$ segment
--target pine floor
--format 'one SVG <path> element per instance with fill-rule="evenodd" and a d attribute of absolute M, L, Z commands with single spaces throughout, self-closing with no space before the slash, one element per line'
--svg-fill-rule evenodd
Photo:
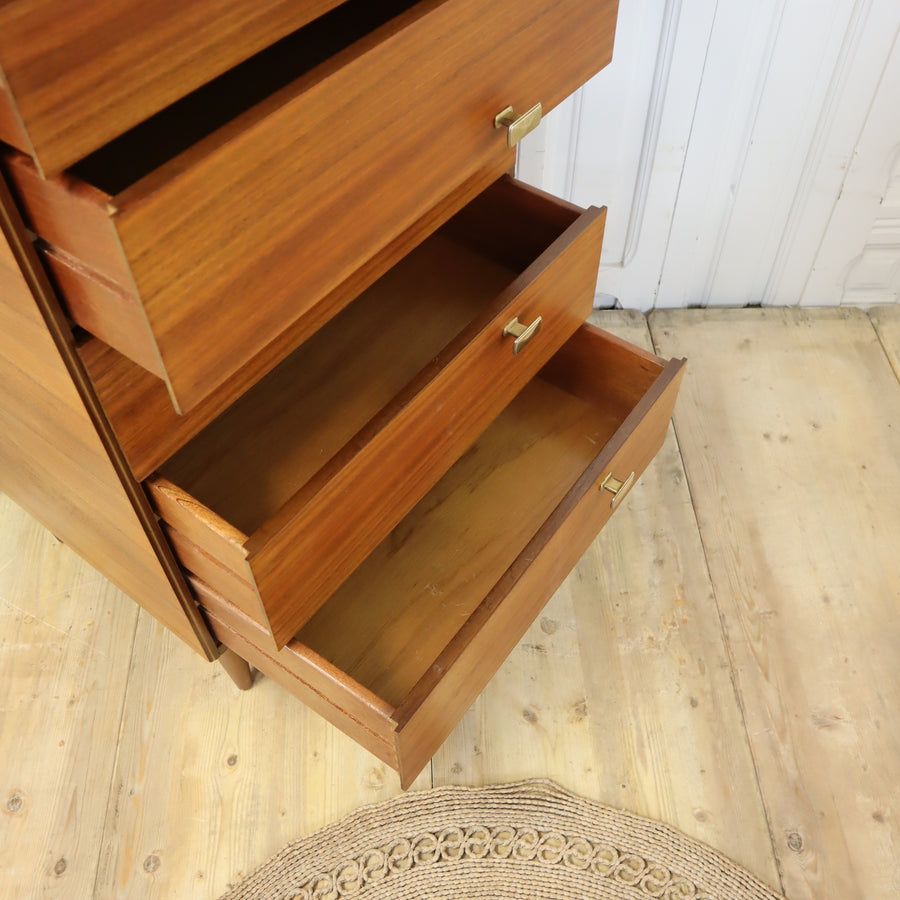
<path fill-rule="evenodd" d="M 664 820 L 721 850 L 793 900 L 884 900 L 900 896 L 900 373 L 900 309 L 876 310 L 691 310 L 662 313 L 598 313 L 598 323 L 665 356 L 686 355 L 690 364 L 665 449 L 414 786 L 480 784 L 541 775 L 608 804 Z M 202 662 L 12 503 L 0 496 L 0 898 L 214 898 L 286 843 L 364 804 L 388 798 L 400 789 L 395 774 L 265 679 L 241 695 L 218 668 Z"/>

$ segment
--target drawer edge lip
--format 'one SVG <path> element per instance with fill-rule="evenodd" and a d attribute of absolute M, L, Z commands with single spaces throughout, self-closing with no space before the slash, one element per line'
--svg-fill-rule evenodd
<path fill-rule="evenodd" d="M 410 721 L 420 707 L 458 660 L 479 631 L 483 620 L 489 619 L 495 609 L 520 579 L 534 558 L 550 540 L 572 508 L 581 500 L 670 385 L 683 375 L 686 359 L 673 358 L 667 361 L 654 357 L 664 367 L 648 390 L 539 529 L 440 654 L 438 658 L 397 707 L 393 715 L 399 733 Z M 589 324 L 584 327 L 600 331 Z"/>
<path fill-rule="evenodd" d="M 352 461 L 370 445 L 394 422 L 401 418 L 409 404 L 443 378 L 447 371 L 506 308 L 512 304 L 587 231 L 600 219 L 605 221 L 606 207 L 591 206 L 583 210 L 566 229 L 497 295 L 494 300 L 422 369 L 374 417 L 364 424 L 310 480 L 302 486 L 258 529 L 245 539 L 244 548 L 249 561 L 265 553 L 268 544 L 277 538 L 282 530 L 304 516 L 304 510 L 331 482 L 341 469 L 322 475 L 349 446 L 355 448 L 353 454 L 340 467 Z"/>
<path fill-rule="evenodd" d="M 201 509 L 205 515 L 199 521 L 217 536 L 238 548 L 246 556 L 246 543 L 248 539 L 242 532 L 201 502 L 162 475 L 154 473 L 143 482 L 157 505 L 160 499 L 186 509 Z M 169 521 L 161 511 L 160 516 L 169 526 L 178 530 L 177 523 Z"/>

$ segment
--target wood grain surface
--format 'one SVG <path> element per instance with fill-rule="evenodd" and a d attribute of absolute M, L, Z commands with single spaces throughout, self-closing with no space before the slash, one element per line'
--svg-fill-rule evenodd
<path fill-rule="evenodd" d="M 339 818 L 359 806 L 391 797 L 400 791 L 399 778 L 389 768 L 300 703 L 273 680 L 263 679 L 248 692 L 239 692 L 218 666 L 203 666 L 148 617 L 140 617 L 122 724 L 116 773 L 109 799 L 95 892 L 91 896 L 101 900 L 129 896 L 150 898 L 191 897 L 212 900 L 260 862 L 291 840 Z M 427 775 L 417 786 L 428 785 Z"/>
<path fill-rule="evenodd" d="M 418 774 L 612 512 L 610 494 L 599 491 L 599 481 L 607 472 L 640 474 L 661 445 L 684 365 L 678 361 L 668 364 L 639 350 L 628 360 L 626 343 L 585 326 L 562 348 L 547 375 L 564 373 L 569 355 L 577 372 L 567 374 L 571 394 L 538 377 L 521 392 L 470 449 L 320 609 L 280 654 L 258 648 L 266 632 L 239 610 L 244 598 L 195 551 L 195 556 L 232 604 L 199 582 L 193 582 L 219 637 L 314 705 L 335 724 L 371 744 L 359 726 L 383 733 L 385 706 L 398 726 L 396 759 L 405 785 Z M 626 383 L 628 366 L 636 386 L 628 398 L 607 392 L 609 370 Z M 594 370 L 577 369 L 587 357 L 595 360 Z"/>
<path fill-rule="evenodd" d="M 0 139 L 24 152 L 30 152 L 29 144 L 16 108 L 5 82 L 2 71 L 0 71 Z"/>
<path fill-rule="evenodd" d="M 165 545 L 145 496 L 127 474 L 123 461 L 118 469 L 113 460 L 116 452 L 100 410 L 89 405 L 96 402 L 49 288 L 4 186 L 0 181 L 0 426 L 0 488 L 54 531 L 64 541 L 199 652 L 212 658 L 216 648 Z"/>
<path fill-rule="evenodd" d="M 206 612 L 212 627 L 225 645 L 248 651 L 246 655 L 262 673 L 268 672 L 292 693 L 340 728 L 366 744 L 373 738 L 381 745 L 376 752 L 379 758 L 390 758 L 392 767 L 396 768 L 396 754 L 394 744 L 395 723 L 392 718 L 393 707 L 298 640 L 293 640 L 279 651 L 271 653 L 258 647 L 267 641 L 267 633 L 260 625 L 197 577 L 190 575 L 190 582 Z"/>
<path fill-rule="evenodd" d="M 2 158 L 3 166 L 22 213 L 30 229 L 48 244 L 61 250 L 127 291 L 133 289 L 128 262 L 123 257 L 109 209 L 111 195 L 72 175 L 62 174 L 45 181 L 28 157 L 12 152 L 5 152 Z"/>
<path fill-rule="evenodd" d="M 313 685 L 321 679 L 321 671 L 310 673 L 309 654 L 305 647 L 301 653 L 295 652 L 295 644 L 291 642 L 279 651 L 264 650 L 251 640 L 247 628 L 243 627 L 238 631 L 234 630 L 213 611 L 215 601 L 208 604 L 210 624 L 219 638 L 252 664 L 261 673 L 274 681 L 311 710 L 335 726 L 364 749 L 394 770 L 398 770 L 397 752 L 393 739 L 393 723 L 384 721 L 371 707 L 365 710 L 363 715 L 353 715 L 353 707 L 361 705 L 357 685 L 342 676 L 333 680 L 326 693 L 319 691 Z M 198 595 L 208 602 L 210 597 L 207 587 L 195 581 Z M 389 726 L 389 740 L 385 740 L 380 732 L 385 724 Z M 319 677 L 306 678 L 309 673 Z M 265 641 L 267 637 L 264 631 L 261 635 Z"/>
<path fill-rule="evenodd" d="M 523 110 L 540 100 L 548 111 L 610 60 L 615 26 L 616 0 L 500 0 L 485 7 L 481 0 L 423 0 L 111 198 L 117 242 L 101 252 L 110 257 L 120 246 L 156 341 L 176 408 L 189 410 L 457 185 L 484 166 L 511 162 L 503 131 L 493 129 L 493 117 L 508 104 Z M 448 132 L 439 138 L 425 123 L 437 108 Z M 22 195 L 60 188 L 32 177 Z M 47 241 L 76 256 L 74 249 L 36 229 Z M 27 167 L 20 163 L 10 171 L 20 187 Z M 85 262 L 118 281 L 115 275 L 85 258 Z M 106 173 L 116 166 L 97 162 L 95 169 Z M 147 137 L 140 146 L 155 146 Z"/>
<path fill-rule="evenodd" d="M 0 750 L 0 898 L 46 897 L 91 897 L 113 770 L 139 607 L 5 496 L 0 495 Z M 182 647 L 187 658 L 195 655 Z"/>
<path fill-rule="evenodd" d="M 872 308 L 869 312 L 869 316 L 874 326 L 885 353 L 896 375 L 900 380 L 900 306 L 882 306 Z"/>
<path fill-rule="evenodd" d="M 603 215 L 594 208 L 582 216 L 504 291 L 496 295 L 458 335 L 353 438 L 353 447 L 342 450 L 253 535 L 247 543 L 248 560 L 277 644 L 287 640 L 417 502 L 584 319 L 590 310 L 602 236 Z M 502 336 L 503 329 L 516 314 L 527 324 L 542 316 L 542 330 L 519 356 L 513 356 L 510 339 Z M 296 583 L 303 583 L 303 609 L 298 601 Z M 316 568 L 305 563 L 316 559 Z"/>
<path fill-rule="evenodd" d="M 537 379 L 518 396 L 468 452 L 366 560 L 299 633 L 297 638 L 394 706 L 399 706 L 543 523 L 615 429 L 617 421 Z"/>
<path fill-rule="evenodd" d="M 265 620 L 264 612 L 260 609 L 259 598 L 253 585 L 248 581 L 239 577 L 233 567 L 226 566 L 208 553 L 181 532 L 164 524 L 163 529 L 179 561 L 185 570 L 196 575 L 215 591 L 224 595 L 247 616 L 258 622 Z"/>
<path fill-rule="evenodd" d="M 435 234 L 345 310 L 302 345 L 285 363 L 227 410 L 161 467 L 160 473 L 247 535 L 263 527 L 298 491 L 411 381 L 514 280 L 516 273 Z"/>
<path fill-rule="evenodd" d="M 897 536 L 900 532 L 900 386 L 866 313 L 850 309 L 812 310 L 768 308 L 764 310 L 667 312 L 651 316 L 651 331 L 663 353 L 676 347 L 693 361 L 674 420 L 712 578 L 728 640 L 786 895 L 834 900 L 885 900 L 898 894 L 895 809 L 900 808 L 900 722 L 892 712 L 900 706 Z"/>
<path fill-rule="evenodd" d="M 84 265 L 79 259 L 49 245 L 39 245 L 39 254 L 73 324 L 79 326 L 128 357 L 148 372 L 161 379 L 165 376 L 140 303 L 133 294 L 109 279 Z"/>
<path fill-rule="evenodd" d="M 74 4 L 61 0 L 17 0 L 0 4 L 0 76 L 8 83 L 8 97 L 28 137 L 25 145 L 21 124 L 17 131 L 0 115 L 0 139 L 33 153 L 46 175 L 55 174 L 222 72 L 335 6 L 340 0 L 237 0 L 187 0 L 143 3 L 138 0 L 106 0 Z"/>

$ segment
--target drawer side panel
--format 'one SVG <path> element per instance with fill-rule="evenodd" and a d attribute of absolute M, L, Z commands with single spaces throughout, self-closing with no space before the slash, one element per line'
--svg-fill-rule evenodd
<path fill-rule="evenodd" d="M 66 174 L 47 180 L 42 179 L 32 161 L 24 155 L 10 151 L 3 157 L 3 164 L 28 226 L 47 243 L 59 248 L 125 289 L 133 289 L 130 267 L 122 253 L 108 209 L 109 197 L 105 193 Z"/>
<path fill-rule="evenodd" d="M 46 244 L 41 249 L 41 256 L 66 305 L 67 310 L 72 321 L 131 359 L 159 379 L 164 378 L 164 371 L 156 351 L 156 346 L 139 302 L 132 293 L 87 267 L 77 259 Z"/>

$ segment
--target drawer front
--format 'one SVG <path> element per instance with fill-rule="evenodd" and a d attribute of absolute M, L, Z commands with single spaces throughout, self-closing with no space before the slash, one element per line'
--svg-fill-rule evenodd
<path fill-rule="evenodd" d="M 105 0 L 101 2 L 45 1 L 0 5 L 0 80 L 9 83 L 8 97 L 0 86 L 0 139 L 33 154 L 45 174 L 53 175 L 199 86 L 337 5 L 340 0 L 182 0 L 178 4 L 133 0 Z M 121 52 L 123 35 L 128 37 L 128 52 Z"/>
<path fill-rule="evenodd" d="M 513 162 L 504 131 L 493 128 L 494 117 L 509 105 L 521 112 L 540 101 L 549 110 L 611 59 L 616 11 L 616 0 L 425 0 L 104 203 L 114 209 L 111 229 L 96 228 L 97 246 L 83 263 L 135 291 L 141 302 L 177 409 L 188 411 L 402 231 L 480 168 L 504 169 Z M 43 183 L 19 160 L 9 167 L 38 234 L 76 256 L 61 233 L 95 217 L 47 194 L 73 191 L 71 183 Z M 116 253 L 124 254 L 129 279 L 103 268 Z M 69 223 L 37 221 L 52 205 L 64 211 Z M 81 190 L 76 207 L 99 202 L 95 194 Z"/>
<path fill-rule="evenodd" d="M 543 608 L 620 504 L 621 499 L 661 448 L 683 373 L 683 361 L 672 361 L 600 454 L 554 512 L 394 714 L 397 725 L 397 752 L 402 783 L 407 787 L 428 762 Z M 564 381 L 570 378 L 569 360 L 558 357 L 552 362 Z M 623 483 L 617 494 L 610 492 L 619 482 Z M 589 340 L 582 344 L 589 351 Z"/>
<path fill-rule="evenodd" d="M 452 231 L 482 247 L 489 239 L 477 231 L 487 226 L 506 254 L 536 259 L 503 291 L 273 515 L 245 540 L 175 482 L 179 471 L 197 470 L 193 458 L 208 460 L 215 447 L 230 450 L 228 435 L 241 426 L 229 424 L 181 460 L 175 459 L 172 479 L 156 476 L 147 481 L 157 509 L 168 524 L 244 582 L 254 584 L 262 605 L 244 608 L 268 629 L 277 647 L 283 646 L 436 482 L 580 325 L 591 309 L 605 215 L 595 208 L 582 213 L 541 193 L 504 179 L 486 192 L 452 223 Z M 518 229 L 523 221 L 531 221 L 531 231 L 563 232 L 542 253 L 528 243 L 547 246 L 530 234 L 517 239 L 503 228 Z M 540 319 L 540 329 L 514 353 L 516 337 L 503 331 L 515 319 L 532 326 Z M 266 399 L 261 392 L 258 405 L 251 396 L 245 402 L 251 419 L 261 416 Z M 211 583 L 210 576 L 181 553 L 182 564 Z M 502 221 L 491 221 L 498 209 L 506 213 Z M 520 268 L 524 260 L 510 258 L 511 267 Z M 555 218 L 572 223 L 566 229 Z"/>

